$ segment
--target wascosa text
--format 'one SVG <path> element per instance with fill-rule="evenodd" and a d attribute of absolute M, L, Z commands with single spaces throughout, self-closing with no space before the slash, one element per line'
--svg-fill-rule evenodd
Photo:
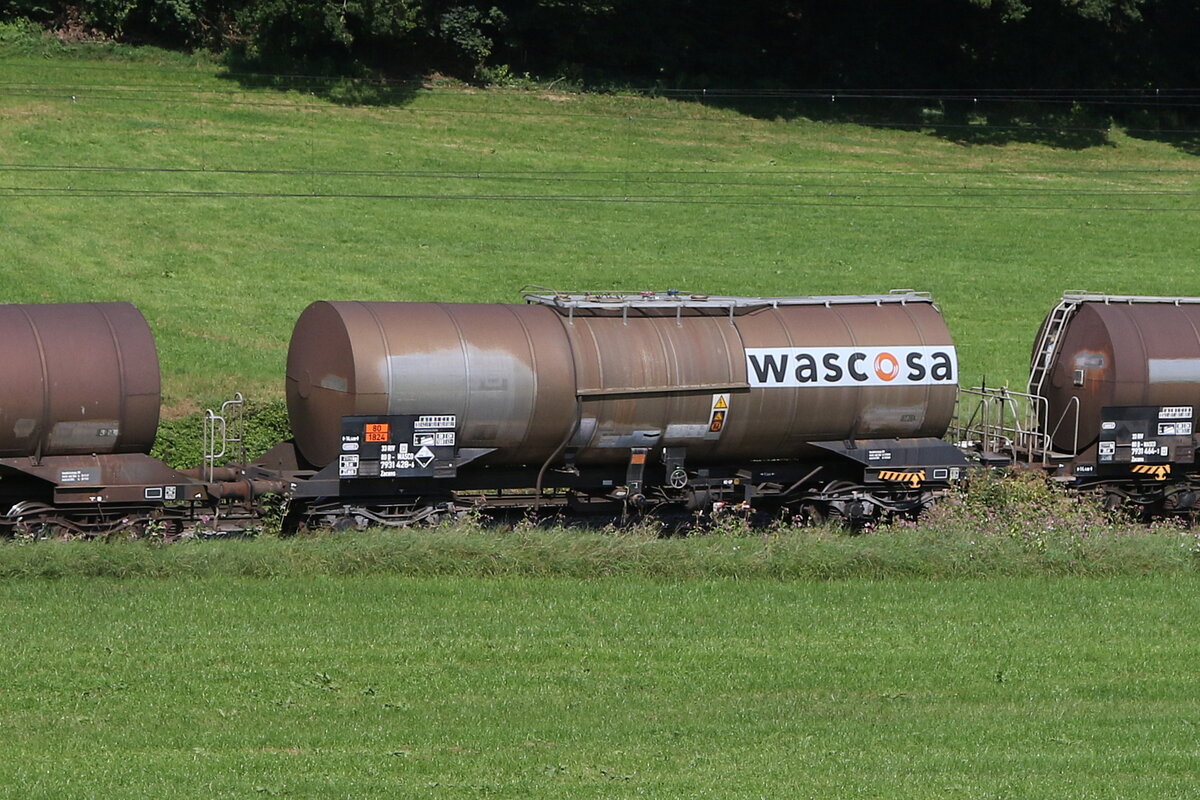
<path fill-rule="evenodd" d="M 770 348 L 749 348 L 745 350 L 748 381 L 751 387 L 762 388 L 922 385 L 955 384 L 958 380 L 955 348 L 945 346 L 911 346 L 884 347 Z"/>

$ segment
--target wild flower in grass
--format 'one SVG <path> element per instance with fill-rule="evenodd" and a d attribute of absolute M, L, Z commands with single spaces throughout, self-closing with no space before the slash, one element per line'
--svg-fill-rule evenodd
<path fill-rule="evenodd" d="M 36 529 L 37 526 L 31 526 L 23 521 L 15 525 L 13 529 L 13 540 L 24 543 L 34 541 L 39 538 Z"/>
<path fill-rule="evenodd" d="M 1041 531 L 1018 531 L 1010 534 L 1020 542 L 1026 552 L 1045 553 L 1047 549 L 1047 542 Z"/>
<path fill-rule="evenodd" d="M 1191 555 L 1200 556 L 1200 532 L 1190 531 L 1181 531 L 1179 534 L 1182 540 L 1180 546 Z"/>
<path fill-rule="evenodd" d="M 712 535 L 738 537 L 743 537 L 756 532 L 752 530 L 751 510 L 748 503 L 731 503 L 719 502 L 713 504 L 711 515 L 708 526 L 708 532 Z"/>
<path fill-rule="evenodd" d="M 144 523 L 142 530 L 142 534 L 146 540 L 155 543 L 162 543 L 166 541 L 166 527 L 161 520 L 149 520 Z"/>

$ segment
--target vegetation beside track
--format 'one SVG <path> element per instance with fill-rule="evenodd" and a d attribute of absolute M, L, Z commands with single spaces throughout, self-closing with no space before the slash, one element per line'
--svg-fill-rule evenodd
<path fill-rule="evenodd" d="M 1033 475 L 1003 477 L 979 474 L 967 491 L 949 498 L 917 524 L 899 523 L 859 535 L 837 526 L 798 528 L 784 522 L 750 528 L 740 516 L 716 520 L 707 530 L 666 537 L 655 522 L 599 531 L 522 523 L 503 527 L 478 520 L 439 527 L 345 533 L 321 533 L 282 538 L 267 534 L 255 538 L 191 539 L 165 544 L 153 536 L 136 541 L 116 540 L 107 543 L 19 540 L 0 546 L 0 578 L 193 578 L 350 576 L 465 577 L 649 578 L 667 580 L 715 579 L 838 580 L 848 579 L 1029 577 L 1193 574 L 1200 571 L 1200 532 L 1178 522 L 1163 522 L 1151 527 L 1104 516 L 1091 501 L 1068 497 Z"/>

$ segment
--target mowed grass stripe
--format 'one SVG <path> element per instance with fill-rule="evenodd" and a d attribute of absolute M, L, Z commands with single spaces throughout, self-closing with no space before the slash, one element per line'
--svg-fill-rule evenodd
<path fill-rule="evenodd" d="M 1189 666 L 1200 620 L 1196 578 L 814 582 L 359 578 L 302 579 L 110 580 L 10 581 L 0 585 L 7 624 L 18 634 L 0 654 L 6 757 L 0 765 L 0 795 L 13 797 L 462 796 L 616 797 L 913 796 L 1184 797 L 1193 789 L 1200 679 Z"/>

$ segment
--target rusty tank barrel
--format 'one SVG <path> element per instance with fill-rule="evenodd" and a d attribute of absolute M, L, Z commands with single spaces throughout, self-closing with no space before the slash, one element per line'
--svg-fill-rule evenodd
<path fill-rule="evenodd" d="M 128 303 L 84 303 L 78 304 L 0 305 L 0 361 L 5 367 L 0 386 L 0 457 L 127 453 L 149 453 L 157 433 L 160 399 L 160 374 L 154 339 L 140 310 Z"/>
<path fill-rule="evenodd" d="M 297 321 L 289 349 L 286 394 L 297 447 L 307 461 L 320 467 L 337 458 L 343 415 L 454 415 L 458 447 L 495 448 L 487 463 L 540 464 L 564 447 L 581 463 L 625 461 L 631 447 L 685 447 L 689 463 L 795 457 L 811 442 L 863 438 L 942 436 L 953 414 L 958 379 L 955 349 L 940 312 L 926 295 L 904 291 L 886 295 L 804 298 L 754 298 L 667 294 L 609 295 L 526 295 L 526 305 L 357 302 L 316 302 Z"/>
<path fill-rule="evenodd" d="M 1076 445 L 1081 449 L 1091 446 L 1101 428 L 1103 407 L 1154 406 L 1200 407 L 1200 298 L 1166 298 L 1082 294 L 1068 295 L 1060 303 L 1061 330 L 1045 339 L 1047 328 L 1055 324 L 1055 310 L 1048 315 L 1037 338 L 1032 360 L 1030 392 L 1045 398 L 1049 412 L 1045 424 L 1057 450 L 1069 453 Z M 1078 442 L 1074 422 L 1077 403 L 1079 424 Z M 1046 367 L 1044 376 L 1038 379 L 1039 366 Z M 1036 352 L 1038 343 L 1045 341 L 1041 354 Z M 1051 363 L 1039 365 L 1039 357 Z"/>

